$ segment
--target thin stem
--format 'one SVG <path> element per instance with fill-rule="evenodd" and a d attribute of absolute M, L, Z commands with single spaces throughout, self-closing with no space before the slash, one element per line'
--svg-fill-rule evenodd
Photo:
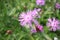
<path fill-rule="evenodd" d="M 42 35 L 48 40 L 52 40 L 48 35 L 43 32 L 42 31 Z"/>

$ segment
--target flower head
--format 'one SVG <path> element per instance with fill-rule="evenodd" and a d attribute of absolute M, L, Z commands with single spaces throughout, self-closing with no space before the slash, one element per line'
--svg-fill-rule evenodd
<path fill-rule="evenodd" d="M 40 18 L 40 15 L 37 13 L 41 11 L 41 9 L 39 7 L 38 9 L 34 8 L 36 9 L 26 12 L 34 18 Z"/>
<path fill-rule="evenodd" d="M 55 31 L 59 29 L 60 29 L 60 25 L 59 27 L 60 23 L 59 20 L 58 20 L 54 18 L 49 18 L 47 24 L 47 25 L 50 29 L 51 31 Z"/>
<path fill-rule="evenodd" d="M 36 25 L 37 30 L 38 30 L 42 32 L 43 32 L 43 26 L 41 25 Z"/>
<path fill-rule="evenodd" d="M 37 13 L 41 10 L 39 9 L 33 9 L 35 10 L 24 12 L 22 12 L 19 16 L 19 20 L 21 25 L 23 26 L 27 25 L 31 25 L 33 21 L 33 19 L 38 18 L 36 17 L 40 17 L 41 16 Z"/>
<path fill-rule="evenodd" d="M 27 14 L 28 13 L 22 12 L 19 17 L 20 24 L 23 26 L 25 26 L 31 24 L 32 18 L 33 20 L 32 16 Z"/>
<path fill-rule="evenodd" d="M 39 24 L 37 20 L 33 20 L 37 30 L 41 31 L 42 33 L 43 29 L 43 26 Z"/>
<path fill-rule="evenodd" d="M 59 9 L 60 9 L 60 4 L 58 3 L 56 3 L 56 8 Z"/>
<path fill-rule="evenodd" d="M 36 4 L 41 6 L 44 5 L 45 5 L 45 0 L 36 0 Z"/>
<path fill-rule="evenodd" d="M 26 28 L 28 24 L 28 29 L 29 27 L 32 33 L 33 33 L 37 32 L 35 26 L 34 28 L 32 24 L 34 23 L 35 25 L 39 25 L 38 20 L 37 22 L 36 18 L 40 18 L 40 15 L 37 13 L 42 9 L 33 9 L 35 10 L 26 11 L 28 12 L 23 12 L 19 15 L 19 19 L 21 26 L 26 26 Z M 43 30 L 41 29 L 42 27 L 40 29 L 40 26 L 36 26 L 39 27 L 39 30 Z"/>

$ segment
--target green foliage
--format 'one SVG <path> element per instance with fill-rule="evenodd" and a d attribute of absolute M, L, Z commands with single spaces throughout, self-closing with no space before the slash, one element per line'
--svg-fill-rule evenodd
<path fill-rule="evenodd" d="M 58 18 L 60 21 L 60 10 L 56 9 L 57 10 L 54 9 L 55 5 L 54 7 L 56 0 L 46 0 L 46 5 L 41 7 L 36 5 L 35 0 L 0 0 L 0 40 L 45 40 L 47 39 L 43 37 L 42 33 L 38 32 L 38 33 L 31 34 L 28 29 L 21 27 L 18 20 L 19 14 L 23 11 L 31 10 L 35 8 L 39 8 L 37 7 L 42 8 L 43 11 L 40 19 L 37 20 L 44 26 L 45 33 L 53 39 L 54 37 L 58 37 L 59 40 L 60 40 L 60 31 L 54 32 L 50 32 L 46 26 L 47 19 L 50 15 L 50 17 L 54 17 L 54 16 Z M 13 32 L 11 34 L 7 33 L 8 30 L 11 30 Z M 60 2 L 60 0 L 57 1 Z"/>

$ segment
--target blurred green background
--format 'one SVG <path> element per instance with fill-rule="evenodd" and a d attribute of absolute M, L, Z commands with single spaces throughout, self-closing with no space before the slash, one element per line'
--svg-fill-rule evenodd
<path fill-rule="evenodd" d="M 43 12 L 40 19 L 38 20 L 43 26 L 44 24 L 44 29 L 46 34 L 53 39 L 55 37 L 56 37 L 60 40 L 60 31 L 52 32 L 49 31 L 45 24 L 46 24 L 47 19 L 49 16 L 53 17 L 53 16 L 59 19 L 60 21 L 60 11 L 59 13 L 60 10 L 56 9 L 57 10 L 54 9 L 55 7 L 56 0 L 45 0 L 46 2 L 45 6 L 40 7 L 42 6 L 37 6 L 36 4 L 36 0 L 0 0 L 0 40 L 45 40 L 47 39 L 42 36 L 44 35 L 41 35 L 41 32 L 38 32 L 31 35 L 31 33 L 30 35 L 27 29 L 20 26 L 18 19 L 20 13 L 24 11 L 31 10 L 33 10 L 35 8 L 41 8 Z M 60 0 L 57 1 L 60 2 Z"/>

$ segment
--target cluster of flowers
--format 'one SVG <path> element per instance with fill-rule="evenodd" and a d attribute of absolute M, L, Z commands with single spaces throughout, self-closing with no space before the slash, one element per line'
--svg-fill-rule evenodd
<path fill-rule="evenodd" d="M 39 24 L 37 20 L 36 19 L 36 18 L 40 18 L 40 15 L 37 13 L 41 11 L 41 9 L 39 7 L 38 9 L 34 8 L 36 9 L 25 12 L 22 12 L 19 17 L 20 24 L 23 26 L 25 26 L 28 28 L 30 28 L 32 33 L 33 33 L 37 32 L 35 27 L 37 27 L 41 32 L 43 29 L 44 28 L 40 25 Z M 32 24 L 33 24 L 34 22 L 35 26 L 34 28 Z M 28 25 L 28 27 L 27 26 Z"/>
<path fill-rule="evenodd" d="M 28 28 L 30 28 L 31 32 L 33 33 L 37 32 L 36 28 L 40 29 L 38 30 L 42 32 L 43 30 L 43 26 L 39 24 L 39 23 L 36 19 L 36 18 L 40 18 L 40 15 L 37 13 L 41 11 L 41 9 L 40 8 L 36 9 L 36 7 L 34 10 L 30 10 L 26 12 L 22 12 L 19 16 L 20 25 L 24 27 L 24 26 Z M 50 29 L 51 31 L 55 31 L 60 29 L 60 24 L 59 20 L 58 20 L 54 18 L 49 18 L 47 24 L 47 25 Z M 45 0 L 36 0 L 36 4 L 41 6 L 45 5 Z M 60 8 L 60 4 L 58 3 L 56 3 L 56 8 L 60 9 L 58 8 Z M 34 23 L 34 27 L 33 25 Z"/>

